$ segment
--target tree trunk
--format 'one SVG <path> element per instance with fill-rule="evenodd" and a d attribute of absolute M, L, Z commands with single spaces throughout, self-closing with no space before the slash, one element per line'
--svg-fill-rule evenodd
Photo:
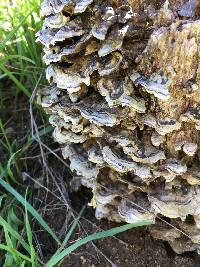
<path fill-rule="evenodd" d="M 200 16 L 198 0 L 117 0 L 45 0 L 42 7 L 42 13 L 45 17 L 43 28 L 37 35 L 37 40 L 44 45 L 44 60 L 47 65 L 46 76 L 52 87 L 39 91 L 38 100 L 50 116 L 50 122 L 55 128 L 53 135 L 56 141 L 62 144 L 63 157 L 69 160 L 71 169 L 74 174 L 72 185 L 79 183 L 92 189 L 93 193 L 92 205 L 96 208 L 96 217 L 131 223 L 146 220 L 154 220 L 156 216 L 165 217 L 175 228 L 165 223 L 158 222 L 150 229 L 154 237 L 168 241 L 177 253 L 199 249 L 200 241 L 200 168 L 199 162 L 200 98 L 200 67 L 199 63 L 200 49 Z"/>

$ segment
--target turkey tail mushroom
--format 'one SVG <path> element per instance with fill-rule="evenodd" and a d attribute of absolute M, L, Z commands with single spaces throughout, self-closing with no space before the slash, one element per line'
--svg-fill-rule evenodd
<path fill-rule="evenodd" d="M 152 233 L 155 238 L 166 240 L 178 254 L 186 251 L 199 250 L 200 242 L 199 234 L 200 222 L 200 143 L 199 139 L 200 121 L 200 32 L 199 1 L 161 0 L 105 0 L 44 0 L 41 11 L 44 18 L 43 28 L 37 35 L 37 42 L 44 44 L 44 61 L 47 65 L 46 77 L 51 86 L 38 91 L 38 102 L 50 116 L 49 121 L 54 127 L 53 137 L 62 147 L 63 156 L 69 163 L 73 177 L 72 184 L 76 182 L 92 189 L 93 195 L 92 205 L 96 208 L 96 218 L 106 218 L 117 221 L 136 222 L 148 219 L 154 220 L 157 215 L 167 217 L 191 236 L 190 240 L 185 241 L 181 233 L 163 224 L 157 224 L 152 229 Z M 191 228 L 187 220 L 189 214 L 194 222 Z"/>

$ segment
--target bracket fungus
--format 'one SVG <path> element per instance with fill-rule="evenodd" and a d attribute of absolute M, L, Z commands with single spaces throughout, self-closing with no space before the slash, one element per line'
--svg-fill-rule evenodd
<path fill-rule="evenodd" d="M 76 189 L 81 184 L 92 189 L 93 197 L 91 203 L 96 210 L 96 217 L 125 222 L 141 222 L 147 219 L 154 221 L 157 215 L 166 217 L 183 232 L 171 228 L 163 223 L 157 223 L 150 229 L 154 237 L 167 241 L 178 254 L 187 251 L 200 251 L 200 157 L 199 149 L 200 145 L 199 133 L 200 127 L 200 63 L 199 59 L 200 43 L 200 22 L 199 1 L 175 0 L 105 0 L 44 0 L 41 14 L 45 17 L 43 27 L 37 35 L 37 41 L 44 45 L 44 55 L 43 59 L 47 66 L 46 77 L 50 84 L 47 88 L 38 91 L 38 102 L 50 116 L 49 120 L 55 129 L 53 135 L 56 141 L 61 144 L 63 156 L 69 163 Z M 188 215 L 193 220 L 192 227 L 188 220 Z M 188 237 L 185 241 L 183 231 Z"/>

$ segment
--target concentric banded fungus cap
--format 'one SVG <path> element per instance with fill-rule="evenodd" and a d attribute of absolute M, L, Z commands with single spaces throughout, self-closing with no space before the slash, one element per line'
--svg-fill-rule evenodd
<path fill-rule="evenodd" d="M 38 102 L 50 116 L 49 121 L 54 128 L 53 137 L 61 146 L 64 159 L 68 162 L 73 177 L 71 184 L 76 191 L 81 185 L 91 188 L 93 195 L 91 203 L 96 210 L 96 217 L 117 221 L 140 222 L 147 219 L 153 222 L 156 215 L 169 217 L 171 225 L 175 224 L 193 237 L 185 242 L 181 233 L 159 224 L 160 229 L 154 230 L 154 236 L 168 241 L 175 251 L 180 253 L 199 249 L 200 240 L 197 233 L 200 227 L 200 156 L 199 152 L 200 108 L 200 77 L 199 73 L 200 29 L 199 10 L 200 4 L 196 0 L 188 1 L 109 0 L 105 1 L 93 0 L 44 0 L 40 11 L 44 17 L 43 27 L 37 35 L 37 41 L 43 44 L 44 48 L 43 60 L 47 66 L 46 77 L 50 86 L 38 91 Z M 188 221 L 188 214 L 193 222 L 192 228 Z"/>

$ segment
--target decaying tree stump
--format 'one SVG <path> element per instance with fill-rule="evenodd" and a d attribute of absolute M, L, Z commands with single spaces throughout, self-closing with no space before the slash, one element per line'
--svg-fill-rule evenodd
<path fill-rule="evenodd" d="M 50 116 L 50 122 L 55 128 L 53 135 L 56 141 L 62 145 L 63 157 L 70 161 L 70 167 L 74 174 L 73 185 L 79 183 L 93 190 L 92 206 L 96 208 L 96 217 L 117 221 L 134 222 L 155 218 L 157 214 L 169 218 L 170 223 L 182 231 L 185 235 L 165 223 L 158 223 L 150 229 L 154 237 L 168 241 L 176 252 L 199 250 L 200 246 L 200 144 L 199 136 L 200 120 L 200 6 L 197 0 L 104 0 L 45 0 L 42 6 L 42 15 L 45 16 L 43 28 L 37 35 L 37 40 L 44 45 L 44 61 L 47 65 L 46 76 L 51 86 L 39 92 L 38 100 Z"/>

